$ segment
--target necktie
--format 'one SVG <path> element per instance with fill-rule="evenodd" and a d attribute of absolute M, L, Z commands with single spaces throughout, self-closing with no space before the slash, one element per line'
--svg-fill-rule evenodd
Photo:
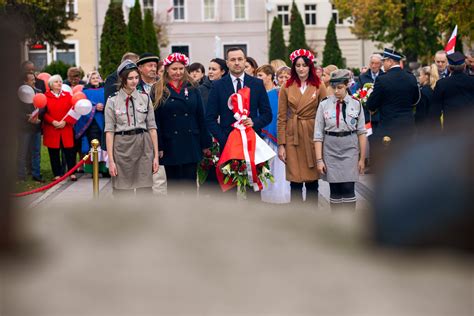
<path fill-rule="evenodd" d="M 340 100 L 337 100 L 336 107 L 336 127 L 339 128 L 339 124 L 341 108 L 341 104 Z"/>
<path fill-rule="evenodd" d="M 236 94 L 241 88 L 242 90 L 241 80 L 240 78 L 236 78 L 237 82 L 236 89 Z"/>

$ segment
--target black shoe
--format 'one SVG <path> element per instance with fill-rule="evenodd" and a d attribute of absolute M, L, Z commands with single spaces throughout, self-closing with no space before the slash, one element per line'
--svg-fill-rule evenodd
<path fill-rule="evenodd" d="M 32 177 L 32 180 L 36 182 L 43 183 L 45 183 L 45 179 L 44 181 L 41 177 Z"/>

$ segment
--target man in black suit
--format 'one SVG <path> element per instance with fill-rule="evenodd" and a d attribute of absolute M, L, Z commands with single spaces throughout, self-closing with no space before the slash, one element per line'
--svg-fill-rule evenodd
<path fill-rule="evenodd" d="M 400 68 L 400 62 L 402 55 L 391 49 L 385 49 L 383 59 L 384 68 L 386 72 L 385 75 L 378 77 L 374 85 L 374 89 L 367 102 L 367 107 L 372 111 L 378 110 L 380 114 L 380 122 L 378 128 L 374 133 L 375 146 L 379 146 L 382 142 L 383 137 L 388 136 L 397 142 L 402 138 L 412 136 L 415 131 L 415 126 L 413 108 L 419 100 L 420 96 L 418 85 L 415 77 Z"/>
<path fill-rule="evenodd" d="M 455 114 L 465 117 L 474 117 L 474 77 L 470 76 L 465 73 L 465 57 L 461 52 L 456 52 L 448 56 L 449 68 L 451 75 L 438 81 L 434 90 L 430 116 L 432 116 L 436 125 L 440 127 L 440 117 L 443 113 L 443 120 L 445 129 L 451 129 L 457 122 L 451 118 Z"/>
<path fill-rule="evenodd" d="M 228 106 L 228 100 L 230 96 L 244 86 L 250 88 L 250 117 L 243 121 L 244 125 L 252 127 L 260 135 L 262 128 L 270 123 L 272 119 L 272 112 L 269 103 L 269 99 L 262 80 L 248 75 L 244 73 L 246 57 L 244 51 L 240 48 L 231 48 L 226 52 L 227 65 L 229 69 L 229 74 L 214 82 L 209 94 L 206 112 L 206 122 L 209 130 L 214 137 L 218 140 L 221 150 L 223 149 L 227 140 L 229 134 L 233 128 L 231 125 L 236 121 L 231 110 Z"/>

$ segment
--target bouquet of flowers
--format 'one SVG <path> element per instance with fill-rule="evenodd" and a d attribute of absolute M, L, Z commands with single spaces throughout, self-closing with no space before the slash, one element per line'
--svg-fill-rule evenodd
<path fill-rule="evenodd" d="M 218 142 L 214 139 L 213 138 L 213 143 L 210 149 L 210 152 L 206 153 L 205 155 L 198 165 L 197 170 L 197 174 L 198 184 L 201 185 L 205 182 L 211 169 L 216 167 L 216 165 L 219 160 L 220 155 L 219 146 Z"/>
<path fill-rule="evenodd" d="M 373 90 L 373 83 L 366 83 L 362 88 L 357 90 L 353 95 L 353 97 L 354 97 L 360 101 L 361 105 L 365 107 L 366 105 L 366 103 Z"/>
<path fill-rule="evenodd" d="M 237 92 L 231 95 L 228 101 L 228 108 L 233 111 L 236 122 L 232 125 L 234 128 L 230 134 L 217 164 L 216 175 L 221 187 L 224 192 L 236 186 L 238 187 L 237 192 L 239 198 L 246 198 L 246 192 L 248 186 L 255 191 L 263 190 L 263 184 L 267 185 L 267 180 L 274 181 L 273 177 L 270 171 L 268 161 L 276 156 L 275 152 L 263 141 L 251 127 L 246 127 L 242 122 L 248 118 L 250 103 L 250 90 L 247 86 Z"/>
<path fill-rule="evenodd" d="M 229 182 L 232 184 L 237 185 L 239 197 L 240 196 L 245 198 L 246 192 L 247 187 L 252 188 L 249 179 L 247 171 L 247 165 L 245 160 L 232 159 L 226 164 L 221 167 L 221 171 L 224 175 L 224 184 L 228 184 Z M 268 185 L 267 181 L 274 183 L 274 178 L 270 171 L 269 163 L 267 161 L 256 165 L 257 175 L 260 181 L 266 186 Z"/>

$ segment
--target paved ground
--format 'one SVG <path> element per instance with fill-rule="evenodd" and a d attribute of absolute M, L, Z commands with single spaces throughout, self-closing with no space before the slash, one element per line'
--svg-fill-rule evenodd
<path fill-rule="evenodd" d="M 108 179 L 101 180 L 102 200 L 91 201 L 91 181 L 84 176 L 77 182 L 67 186 L 59 193 L 22 211 L 24 220 L 22 226 L 23 242 L 15 258 L 2 266 L 2 316 L 151 315 L 332 315 L 368 316 L 431 315 L 469 316 L 473 314 L 473 260 L 465 255 L 441 250 L 405 252 L 378 248 L 371 241 L 370 210 L 364 199 L 356 212 L 330 212 L 324 206 L 328 191 L 327 185 L 321 183 L 322 207 L 299 207 L 207 198 L 199 199 L 181 196 L 115 201 L 111 199 Z M 371 176 L 364 176 L 358 195 L 370 195 Z"/>

